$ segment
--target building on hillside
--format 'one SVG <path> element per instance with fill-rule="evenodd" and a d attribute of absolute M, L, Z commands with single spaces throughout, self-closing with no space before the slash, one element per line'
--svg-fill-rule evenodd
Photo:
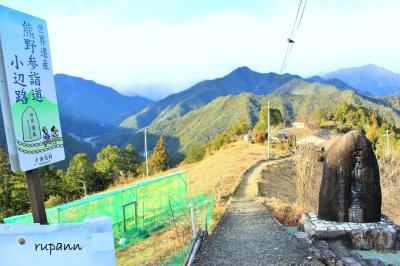
<path fill-rule="evenodd" d="M 294 128 L 305 128 L 307 126 L 307 122 L 304 120 L 295 120 L 291 121 L 291 126 Z"/>

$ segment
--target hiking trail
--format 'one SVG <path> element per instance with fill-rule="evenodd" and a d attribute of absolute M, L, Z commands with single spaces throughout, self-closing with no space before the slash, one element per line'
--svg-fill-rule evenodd
<path fill-rule="evenodd" d="M 305 260 L 308 255 L 308 245 L 303 241 L 299 240 L 289 233 L 285 229 L 262 204 L 256 201 L 258 191 L 257 182 L 263 168 L 268 167 L 268 163 L 286 158 L 279 158 L 274 160 L 262 161 L 253 166 L 244 174 L 241 182 L 235 192 L 231 202 L 214 232 L 204 244 L 196 258 L 195 265 L 278 265 L 297 264 Z"/>

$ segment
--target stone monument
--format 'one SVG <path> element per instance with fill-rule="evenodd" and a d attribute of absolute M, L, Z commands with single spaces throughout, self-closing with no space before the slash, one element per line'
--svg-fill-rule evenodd
<path fill-rule="evenodd" d="M 378 164 L 371 144 L 366 137 L 364 131 L 351 131 L 340 138 L 326 153 L 323 167 L 322 180 L 320 189 L 318 215 L 312 212 L 303 214 L 299 222 L 299 229 L 306 233 L 311 239 L 327 241 L 333 243 L 340 241 L 346 243 L 350 248 L 366 250 L 372 249 L 385 250 L 398 250 L 400 246 L 400 227 L 381 214 L 381 202 L 382 204 L 379 169 Z"/>
<path fill-rule="evenodd" d="M 354 222 L 358 223 L 369 222 L 376 222 L 380 221 L 381 215 L 381 194 L 379 170 L 377 160 L 371 145 L 362 131 L 352 131 L 346 134 L 331 147 L 326 154 L 323 169 L 323 174 L 319 198 L 319 202 L 318 217 L 324 220 L 340 222 Z"/>

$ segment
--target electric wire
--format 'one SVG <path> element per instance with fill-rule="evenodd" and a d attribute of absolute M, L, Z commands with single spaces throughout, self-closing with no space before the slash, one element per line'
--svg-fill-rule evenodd
<path fill-rule="evenodd" d="M 305 0 L 305 2 L 302 13 L 300 17 L 298 26 L 296 31 L 296 35 L 298 31 L 303 17 L 305 9 L 307 4 L 307 0 Z"/>
<path fill-rule="evenodd" d="M 294 42 L 290 42 L 293 40 L 294 36 L 296 36 L 299 30 L 304 13 L 306 8 L 307 2 L 307 0 L 304 1 L 304 5 L 302 7 L 303 0 L 300 0 L 295 19 L 291 33 L 289 38 L 288 39 L 289 44 L 288 45 L 285 54 L 283 62 L 280 70 L 280 74 L 284 73 L 285 70 L 290 57 Z M 300 17 L 299 18 L 300 10 L 302 9 Z"/>

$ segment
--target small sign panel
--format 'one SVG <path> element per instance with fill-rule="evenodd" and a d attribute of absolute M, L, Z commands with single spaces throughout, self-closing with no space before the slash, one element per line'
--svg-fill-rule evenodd
<path fill-rule="evenodd" d="M 45 225 L 33 224 L 0 224 L 0 265 L 5 266 L 17 266 L 38 265 L 43 266 L 47 265 L 56 266 L 116 266 L 116 261 L 113 232 L 112 229 L 112 221 L 110 217 L 100 216 L 95 217 L 86 217 L 83 223 L 72 223 Z"/>
<path fill-rule="evenodd" d="M 58 108 L 50 53 L 47 23 L 43 20 L 0 5 L 0 38 L 1 44 L 0 67 L 0 94 L 4 124 L 5 124 L 7 142 L 12 171 L 27 171 L 63 160 L 65 157 L 63 141 Z"/>

